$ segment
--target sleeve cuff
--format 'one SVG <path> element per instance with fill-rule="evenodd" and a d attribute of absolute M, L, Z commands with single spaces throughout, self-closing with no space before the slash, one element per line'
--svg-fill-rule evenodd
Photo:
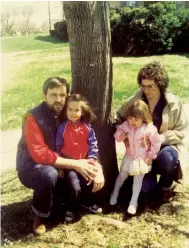
<path fill-rule="evenodd" d="M 57 153 L 54 152 L 54 155 L 52 159 L 52 164 L 55 164 L 56 161 L 58 157 L 59 157 Z"/>
<path fill-rule="evenodd" d="M 164 142 L 165 144 L 165 138 L 163 134 L 161 134 L 160 136 L 159 134 L 162 145 Z"/>

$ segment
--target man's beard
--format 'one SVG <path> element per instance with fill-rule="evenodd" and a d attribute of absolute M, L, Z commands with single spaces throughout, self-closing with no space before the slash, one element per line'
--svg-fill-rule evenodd
<path fill-rule="evenodd" d="M 54 111 L 58 114 L 60 114 L 61 110 L 62 112 L 63 106 L 63 105 L 58 103 L 58 105 L 56 102 L 55 105 L 54 103 L 52 107 Z"/>

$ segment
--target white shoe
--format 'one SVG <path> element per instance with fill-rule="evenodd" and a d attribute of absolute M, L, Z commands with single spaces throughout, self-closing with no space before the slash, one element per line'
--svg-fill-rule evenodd
<path fill-rule="evenodd" d="M 133 215 L 136 214 L 137 206 L 136 205 L 132 205 L 130 204 L 127 210 L 128 213 Z"/>
<path fill-rule="evenodd" d="M 117 203 L 118 195 L 114 194 L 112 194 L 110 198 L 110 205 L 116 205 Z"/>

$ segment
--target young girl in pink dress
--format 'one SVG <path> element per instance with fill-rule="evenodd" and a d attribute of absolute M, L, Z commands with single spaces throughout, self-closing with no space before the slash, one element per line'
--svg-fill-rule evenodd
<path fill-rule="evenodd" d="M 140 193 L 143 179 L 144 175 L 150 171 L 151 167 L 152 160 L 156 158 L 158 153 L 160 149 L 161 143 L 159 134 L 158 134 L 157 129 L 153 124 L 151 115 L 148 107 L 144 101 L 140 100 L 136 100 L 129 104 L 127 108 L 126 115 L 126 121 L 117 127 L 117 130 L 114 136 L 117 142 L 124 142 L 126 145 L 126 153 L 122 161 L 119 174 L 116 181 L 113 192 L 110 199 L 110 205 L 116 205 L 120 189 L 124 182 L 128 177 L 130 175 L 134 177 L 132 191 L 132 196 L 127 212 L 131 214 L 135 214 L 137 209 L 139 193 Z M 148 140 L 148 142 L 145 141 Z"/>

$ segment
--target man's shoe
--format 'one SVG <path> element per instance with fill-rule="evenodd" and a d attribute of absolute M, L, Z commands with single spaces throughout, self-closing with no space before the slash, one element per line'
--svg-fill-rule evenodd
<path fill-rule="evenodd" d="M 46 231 L 46 227 L 43 221 L 44 221 L 44 219 L 38 216 L 37 215 L 34 219 L 33 228 L 33 232 L 38 235 L 44 234 Z"/>
<path fill-rule="evenodd" d="M 74 213 L 70 211 L 66 211 L 65 214 L 65 222 L 68 223 L 72 223 L 74 221 L 75 217 Z"/>
<path fill-rule="evenodd" d="M 173 195 L 171 189 L 167 189 L 169 190 L 161 190 L 161 194 L 160 192 L 161 197 L 161 201 L 165 203 L 169 203 L 173 198 Z"/>
<path fill-rule="evenodd" d="M 81 204 L 81 208 L 82 207 L 88 211 L 88 212 L 96 214 L 101 214 L 102 212 L 102 208 L 97 205 L 89 206 L 88 206 Z"/>

